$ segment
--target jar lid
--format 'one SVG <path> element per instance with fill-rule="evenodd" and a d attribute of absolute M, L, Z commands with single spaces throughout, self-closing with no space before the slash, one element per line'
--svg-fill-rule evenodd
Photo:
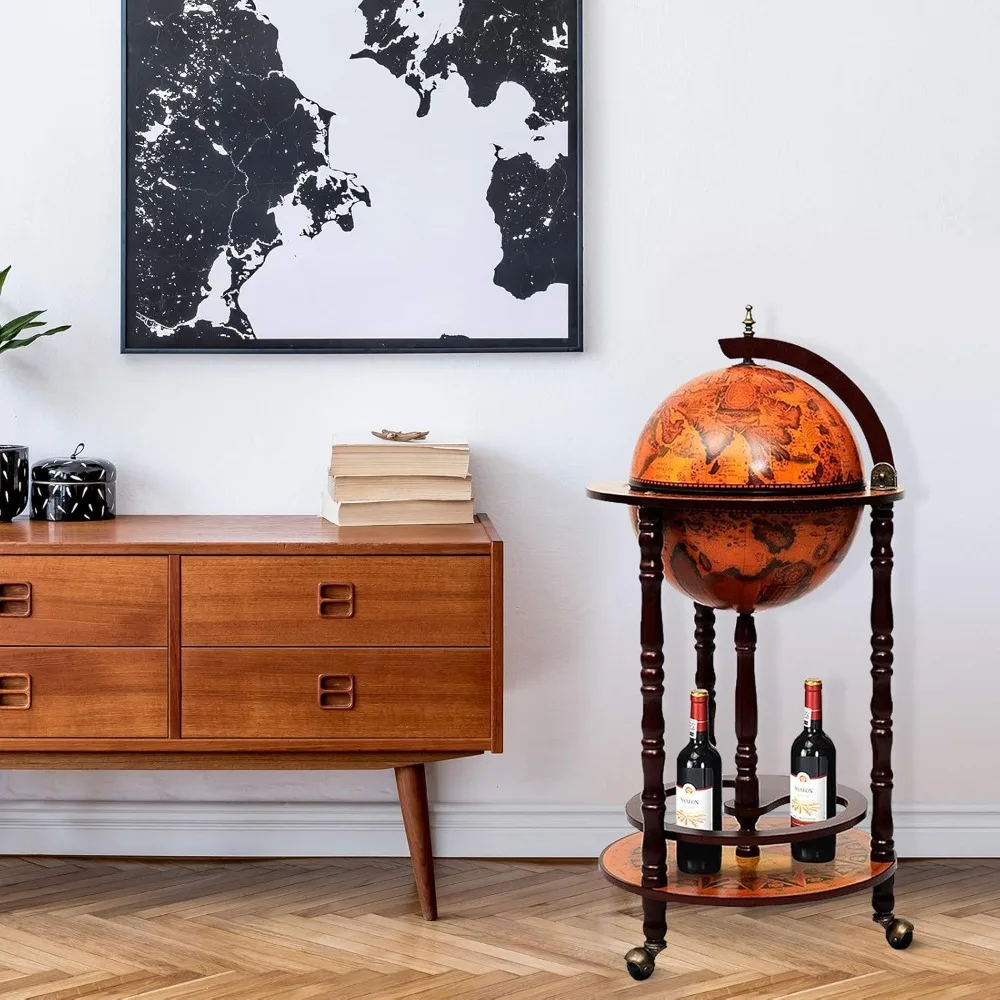
<path fill-rule="evenodd" d="M 80 457 L 85 445 L 81 442 L 71 456 L 43 459 L 32 466 L 32 479 L 39 484 L 60 484 L 116 482 L 117 473 L 115 465 L 109 461 L 96 458 L 84 458 Z"/>

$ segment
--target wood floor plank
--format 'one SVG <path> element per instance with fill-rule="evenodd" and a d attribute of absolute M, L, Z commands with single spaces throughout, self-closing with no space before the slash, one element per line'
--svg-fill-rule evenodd
<path fill-rule="evenodd" d="M 761 910 L 671 905 L 669 943 L 652 980 L 635 984 L 624 971 L 622 954 L 641 941 L 641 902 L 607 885 L 592 865 L 446 859 L 439 868 L 440 921 L 422 920 L 407 859 L 306 859 L 233 863 L 1 858 L 0 863 L 0 1000 L 557 1000 L 957 1000 L 1000 996 L 1000 861 L 922 861 L 902 865 L 896 884 L 897 910 L 916 924 L 916 942 L 907 952 L 892 952 L 871 916 L 868 895 Z"/>

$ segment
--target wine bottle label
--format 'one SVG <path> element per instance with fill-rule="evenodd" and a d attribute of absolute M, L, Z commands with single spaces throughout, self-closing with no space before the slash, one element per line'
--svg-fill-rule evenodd
<path fill-rule="evenodd" d="M 804 710 L 803 722 L 804 726 L 809 726 L 812 721 L 819 718 L 819 715 L 814 713 L 814 710 L 807 706 Z"/>
<path fill-rule="evenodd" d="M 713 808 L 712 797 L 713 787 L 698 788 L 690 782 L 676 787 L 676 824 L 693 829 L 711 830 Z"/>
<path fill-rule="evenodd" d="M 795 826 L 818 822 L 827 819 L 827 776 L 811 777 L 803 771 L 790 775 L 790 803 L 791 825 Z"/>
<path fill-rule="evenodd" d="M 694 740 L 699 730 L 698 721 L 694 718 L 689 719 L 689 739 Z"/>

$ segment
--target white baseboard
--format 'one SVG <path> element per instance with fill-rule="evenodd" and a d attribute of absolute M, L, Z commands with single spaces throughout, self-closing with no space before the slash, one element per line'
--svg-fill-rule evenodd
<path fill-rule="evenodd" d="M 1000 807 L 991 805 L 961 805 L 927 806 L 901 805 L 894 808 L 896 852 L 901 858 L 981 858 L 1000 857 Z"/>
<path fill-rule="evenodd" d="M 230 857 L 405 856 L 407 849 L 397 804 L 285 803 L 4 801 L 0 803 L 0 855 Z M 629 830 L 620 806 L 483 805 L 440 804 L 432 807 L 435 854 L 445 857 L 592 858 Z M 897 851 L 901 857 L 1000 857 L 1000 808 L 989 806 L 900 806 L 895 811 Z"/>

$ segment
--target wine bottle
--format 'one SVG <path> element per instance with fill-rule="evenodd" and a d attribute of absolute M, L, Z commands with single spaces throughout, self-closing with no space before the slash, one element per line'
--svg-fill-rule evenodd
<path fill-rule="evenodd" d="M 677 825 L 694 829 L 717 830 L 722 829 L 722 768 L 720 754 L 710 742 L 708 729 L 709 693 L 703 690 L 691 691 L 690 741 L 677 757 L 676 807 Z M 721 869 L 722 845 L 700 844 L 677 841 L 677 865 L 679 870 L 688 874 L 700 875 L 717 873 Z"/>
<path fill-rule="evenodd" d="M 801 826 L 832 818 L 836 812 L 836 747 L 823 730 L 822 707 L 822 680 L 812 678 L 805 680 L 805 711 L 802 731 L 792 744 L 790 758 L 790 810 L 792 826 Z M 791 845 L 793 858 L 798 862 L 819 863 L 832 861 L 836 854 L 836 835 L 796 842 Z"/>

